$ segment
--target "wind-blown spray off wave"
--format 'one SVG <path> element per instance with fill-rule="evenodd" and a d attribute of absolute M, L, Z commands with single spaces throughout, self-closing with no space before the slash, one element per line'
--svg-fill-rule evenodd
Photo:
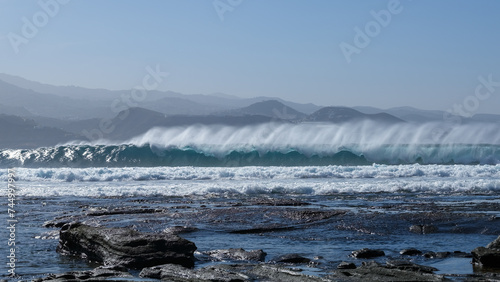
<path fill-rule="evenodd" d="M 500 126 L 495 124 L 471 124 L 451 127 L 442 135 L 445 124 L 431 123 L 421 125 L 409 124 L 383 125 L 371 122 L 358 122 L 339 125 L 318 123 L 296 124 L 276 124 L 272 123 L 245 127 L 215 126 L 197 126 L 166 128 L 153 128 L 146 133 L 125 142 L 115 142 L 107 140 L 100 140 L 90 144 L 86 142 L 76 142 L 53 148 L 41 148 L 33 150 L 0 150 L 0 166 L 51 167 L 65 166 L 78 167 L 103 166 L 291 166 L 314 165 L 368 165 L 373 163 L 388 164 L 500 164 Z"/>

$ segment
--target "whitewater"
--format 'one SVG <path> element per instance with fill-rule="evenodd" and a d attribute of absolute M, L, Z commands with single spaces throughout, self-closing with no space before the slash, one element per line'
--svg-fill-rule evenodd
<path fill-rule="evenodd" d="M 330 195 L 341 193 L 412 192 L 445 194 L 449 193 L 470 193 L 493 194 L 500 192 L 500 165 L 491 166 L 443 165 L 413 165 L 332 166 L 270 167 L 257 166 L 253 167 L 162 167 L 146 168 L 142 167 L 126 168 L 19 168 L 16 172 L 20 185 L 18 195 L 39 197 L 48 196 L 81 196 L 85 197 L 102 196 L 148 196 L 152 195 L 171 196 L 182 196 L 232 193 L 250 196 L 261 194 L 278 195 Z M 0 181 L 7 181 L 7 170 L 0 172 Z"/>
<path fill-rule="evenodd" d="M 56 253 L 59 229 L 47 223 L 81 221 L 96 226 L 129 227 L 145 232 L 160 232 L 170 226 L 196 227 L 196 232 L 181 235 L 196 243 L 199 252 L 196 267 L 233 261 L 213 261 L 202 254 L 206 251 L 231 248 L 262 249 L 268 253 L 267 262 L 274 256 L 294 252 L 311 259 L 320 257 L 318 266 L 298 265 L 304 274 L 323 275 L 342 261 L 350 261 L 358 265 L 362 262 L 349 256 L 352 251 L 365 247 L 383 249 L 388 256 L 377 259 L 382 264 L 387 259 L 407 259 L 399 254 L 400 249 L 412 247 L 428 252 L 469 252 L 494 240 L 500 232 L 500 125 L 488 123 L 465 124 L 453 126 L 443 123 L 410 124 L 404 123 L 390 125 L 370 122 L 339 124 L 312 123 L 294 124 L 273 123 L 241 127 L 196 125 L 184 127 L 154 128 L 139 136 L 126 140 L 75 141 L 52 147 L 31 149 L 0 149 L 0 181 L 7 187 L 9 167 L 15 173 L 19 248 L 18 272 L 26 280 L 42 277 L 47 274 L 90 269 L 89 264 L 80 258 L 67 258 Z M 450 278 L 474 273 L 469 258 L 454 256 L 439 259 L 416 256 L 411 261 L 436 268 Z M 344 215 L 306 224 L 285 217 L 301 211 L 307 214 L 342 211 Z M 294 225 L 294 229 L 287 229 L 259 234 L 240 234 L 233 231 L 259 228 L 270 224 L 285 226 Z M 416 234 L 409 231 L 410 225 L 435 225 L 437 232 L 433 234 Z M 7 238 L 7 230 L 0 230 L 0 237 Z M 141 281 L 136 272 L 130 281 Z M 2 213 L 0 220 L 6 222 L 8 214 Z M 7 197 L 2 196 L 4 206 Z M 5 256 L 0 262 L 6 264 Z"/>
<path fill-rule="evenodd" d="M 465 124 L 450 128 L 444 123 L 411 124 L 405 123 L 389 125 L 366 121 L 341 124 L 311 123 L 293 124 L 273 123 L 243 127 L 194 125 L 186 127 L 162 128 L 154 128 L 140 136 L 125 141 L 99 140 L 92 142 L 77 141 L 50 148 L 26 149 L 8 149 L 0 150 L 0 166 L 45 167 L 63 167 L 182 166 L 267 166 L 332 165 L 413 164 L 487 164 L 494 165 L 500 163 L 500 125 L 488 123 Z"/>

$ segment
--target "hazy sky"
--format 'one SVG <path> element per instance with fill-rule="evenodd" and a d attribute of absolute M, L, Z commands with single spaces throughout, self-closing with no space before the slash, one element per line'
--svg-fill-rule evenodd
<path fill-rule="evenodd" d="M 129 89 L 139 84 L 146 73 L 145 67 L 159 65 L 161 70 L 171 74 L 159 88 L 189 94 L 209 94 L 219 92 L 245 97 L 274 96 L 298 102 L 312 102 L 320 105 L 371 106 L 384 108 L 407 105 L 425 109 L 447 109 L 459 104 L 466 105 L 470 111 L 500 113 L 500 84 L 481 88 L 478 96 L 475 91 L 480 85 L 478 77 L 500 83 L 500 1 L 493 0 L 473 1 L 449 0 L 445 1 L 425 0 L 420 1 L 400 0 L 363 1 L 305 0 L 85 0 L 0 0 L 0 72 L 54 85 L 73 85 L 94 88 Z"/>

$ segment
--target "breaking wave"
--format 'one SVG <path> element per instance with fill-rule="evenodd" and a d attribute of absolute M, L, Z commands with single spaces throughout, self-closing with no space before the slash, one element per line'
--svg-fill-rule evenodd
<path fill-rule="evenodd" d="M 75 142 L 55 147 L 32 149 L 0 149 L 0 166 L 5 167 L 141 167 L 164 166 L 232 167 L 245 166 L 316 166 L 339 165 L 404 164 L 500 164 L 500 127 L 495 124 L 479 124 L 461 125 L 446 129 L 442 124 L 430 124 L 418 125 L 408 124 L 382 125 L 371 122 L 360 122 L 348 124 L 269 124 L 241 127 L 219 126 L 197 126 L 166 128 L 154 128 L 142 135 L 123 142 L 100 140 L 92 143 L 86 142 Z"/>
<path fill-rule="evenodd" d="M 160 148 L 150 145 L 73 145 L 54 147 L 49 148 L 5 150 L 0 151 L 0 166 L 5 167 L 139 167 L 166 166 L 198 166 L 203 167 L 220 166 L 227 167 L 250 166 L 312 166 L 335 165 L 369 165 L 374 163 L 385 164 L 500 164 L 500 145 L 476 145 L 458 144 L 456 145 L 387 145 L 376 147 L 363 151 L 356 145 L 346 146 L 330 153 L 323 151 L 315 154 L 305 153 L 298 150 L 290 149 L 286 151 L 260 151 L 256 149 L 248 151 L 231 151 L 222 156 L 192 148 Z"/>

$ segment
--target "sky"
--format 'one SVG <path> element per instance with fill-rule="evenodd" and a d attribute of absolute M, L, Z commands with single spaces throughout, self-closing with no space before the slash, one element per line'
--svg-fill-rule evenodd
<path fill-rule="evenodd" d="M 457 107 L 469 113 L 500 113 L 500 16 L 500 1 L 428 0 L 374 0 L 368 1 L 338 0 L 88 0 L 0 0 L 0 72 L 52 85 L 71 85 L 91 88 L 130 89 L 140 84 L 147 73 L 147 66 L 170 74 L 159 86 L 157 90 L 169 90 L 187 94 L 203 94 L 222 93 L 244 97 L 269 96 L 302 103 L 314 103 L 318 105 L 392 107 L 411 106 L 423 109 L 449 110 Z"/>

